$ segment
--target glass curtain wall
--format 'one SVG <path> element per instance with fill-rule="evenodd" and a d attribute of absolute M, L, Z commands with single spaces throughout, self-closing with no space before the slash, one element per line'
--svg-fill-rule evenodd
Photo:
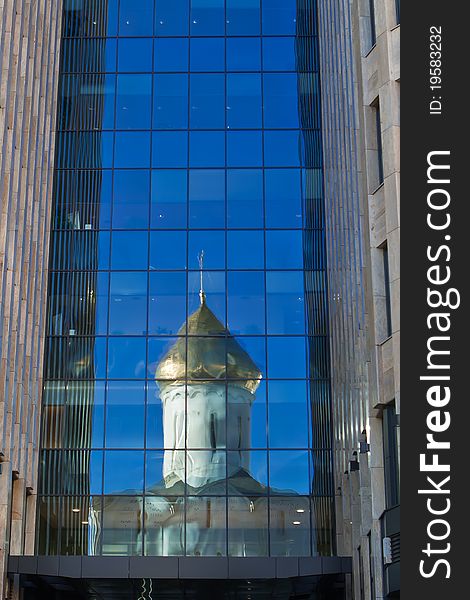
<path fill-rule="evenodd" d="M 332 553 L 332 504 L 329 370 L 320 124 L 315 2 L 306 0 L 64 0 L 64 7 L 54 206 L 50 253 L 49 303 L 44 378 L 37 550 L 41 554 L 255 556 L 304 556 Z"/>

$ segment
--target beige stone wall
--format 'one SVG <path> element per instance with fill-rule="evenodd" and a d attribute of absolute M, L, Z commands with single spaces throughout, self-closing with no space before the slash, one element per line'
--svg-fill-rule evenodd
<path fill-rule="evenodd" d="M 0 443 L 1 460 L 0 491 L 0 597 L 4 598 L 5 568 L 8 553 L 29 553 L 33 552 L 37 459 L 45 313 L 49 230 L 54 150 L 54 140 L 59 54 L 61 0 L 0 0 L 0 187 L 1 205 L 0 228 Z"/>

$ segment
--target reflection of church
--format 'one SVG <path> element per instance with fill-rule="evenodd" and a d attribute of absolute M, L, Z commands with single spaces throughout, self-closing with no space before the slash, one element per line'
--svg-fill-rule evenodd
<path fill-rule="evenodd" d="M 103 552 L 114 547 L 124 549 L 126 534 L 140 538 L 145 527 L 145 554 L 150 555 L 182 555 L 186 544 L 186 555 L 225 555 L 228 525 L 228 549 L 231 556 L 263 556 L 270 552 L 279 555 L 310 555 L 310 511 L 308 498 L 297 497 L 292 491 L 269 490 L 270 502 L 268 506 L 268 489 L 250 474 L 250 450 L 251 407 L 262 376 L 258 368 L 208 307 L 201 291 L 201 304 L 179 331 L 180 336 L 157 366 L 156 378 L 163 407 L 164 444 L 163 479 L 158 483 L 147 482 L 145 508 L 139 498 L 115 498 L 105 511 L 103 525 L 108 543 L 103 543 Z M 129 554 L 138 545 L 139 539 L 129 540 Z M 140 515 L 136 535 L 136 511 Z"/>

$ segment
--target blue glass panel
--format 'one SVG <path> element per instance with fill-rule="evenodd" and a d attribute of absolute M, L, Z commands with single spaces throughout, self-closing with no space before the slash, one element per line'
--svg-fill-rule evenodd
<path fill-rule="evenodd" d="M 226 27 L 227 35 L 259 35 L 260 31 L 260 0 L 226 0 L 226 17 L 227 25 Z"/>
<path fill-rule="evenodd" d="M 265 71 L 296 71 L 296 37 L 265 37 L 263 40 L 263 67 Z"/>
<path fill-rule="evenodd" d="M 163 481 L 163 474 L 164 452 L 158 452 L 152 451 L 146 453 L 145 476 L 147 493 L 154 493 L 152 488 L 156 488 L 155 492 L 157 492 L 166 486 Z M 184 451 L 181 455 L 184 461 Z"/>
<path fill-rule="evenodd" d="M 111 269 L 124 270 L 130 270 L 147 269 L 148 261 L 148 232 L 124 231 L 115 231 L 112 233 L 111 258 Z"/>
<path fill-rule="evenodd" d="M 265 131 L 264 140 L 265 165 L 273 167 L 297 167 L 301 165 L 302 149 L 302 138 L 298 131 Z"/>
<path fill-rule="evenodd" d="M 153 39 L 123 38 L 118 40 L 118 71 L 123 72 L 152 72 L 152 57 Z"/>
<path fill-rule="evenodd" d="M 153 9 L 155 4 L 153 0 L 140 0 L 137 2 L 134 0 L 120 0 L 119 19 L 119 36 L 151 36 L 153 33 Z"/>
<path fill-rule="evenodd" d="M 305 381 L 295 380 L 291 381 L 268 381 L 269 444 L 271 448 L 306 448 L 308 444 L 308 435 L 309 423 L 307 405 L 307 390 Z"/>
<path fill-rule="evenodd" d="M 282 337 L 268 337 L 268 376 L 271 378 L 279 378 L 283 379 L 292 378 L 306 378 L 306 360 L 305 339 L 302 337 L 290 337 L 284 336 Z"/>
<path fill-rule="evenodd" d="M 264 269 L 264 231 L 259 231 L 241 230 L 239 231 L 228 231 L 227 243 L 228 251 L 228 269 Z"/>
<path fill-rule="evenodd" d="M 185 74 L 156 74 L 154 78 L 153 124 L 154 129 L 185 129 L 188 125 L 188 76 Z"/>
<path fill-rule="evenodd" d="M 109 274 L 100 272 L 97 273 L 94 286 L 90 292 L 93 296 L 95 301 L 95 313 L 94 315 L 95 319 L 94 326 L 96 335 L 107 334 L 108 308 L 109 280 Z"/>
<path fill-rule="evenodd" d="M 121 335 L 128 334 L 145 334 L 147 327 L 146 313 L 147 313 L 147 273 L 125 272 L 119 272 L 117 273 L 111 273 L 110 284 L 109 332 L 111 334 Z"/>
<path fill-rule="evenodd" d="M 261 78 L 259 74 L 237 73 L 227 74 L 227 128 L 261 128 L 262 99 L 261 98 Z"/>
<path fill-rule="evenodd" d="M 107 369 L 108 377 L 114 379 L 143 379 L 146 375 L 146 346 L 144 337 L 111 337 L 108 341 L 108 364 Z"/>
<path fill-rule="evenodd" d="M 150 269 L 160 269 L 169 270 L 186 268 L 186 245 L 187 237 L 185 231 L 155 231 L 150 233 Z"/>
<path fill-rule="evenodd" d="M 150 132 L 116 132 L 115 137 L 115 143 L 114 166 L 117 168 L 148 168 L 150 165 Z"/>
<path fill-rule="evenodd" d="M 213 36 L 224 35 L 225 29 L 225 5 L 224 0 L 191 0 L 191 35 L 204 35 Z"/>
<path fill-rule="evenodd" d="M 296 22 L 297 0 L 263 0 L 262 7 L 262 22 L 264 35 L 294 35 L 296 32 Z"/>
<path fill-rule="evenodd" d="M 302 231 L 298 230 L 276 231 L 267 230 L 266 235 L 266 258 L 267 268 L 272 269 L 301 269 L 303 265 Z"/>
<path fill-rule="evenodd" d="M 154 71 L 159 72 L 173 72 L 188 71 L 188 66 L 189 50 L 187 38 L 156 38 L 154 49 Z"/>
<path fill-rule="evenodd" d="M 165 132 L 161 131 L 152 134 L 152 167 L 186 167 L 188 159 L 188 151 L 187 147 L 188 141 L 188 134 L 184 131 L 179 131 Z"/>
<path fill-rule="evenodd" d="M 185 227 L 187 218 L 187 171 L 179 170 L 159 170 L 152 172 L 152 191 L 151 200 L 152 204 L 151 213 L 151 227 L 156 228 L 174 227 L 177 228 Z"/>
<path fill-rule="evenodd" d="M 113 228 L 119 229 L 132 228 L 147 228 L 149 219 L 150 174 L 149 171 L 141 170 L 137 171 L 117 170 L 114 173 L 113 223 Z"/>
<path fill-rule="evenodd" d="M 107 386 L 106 407 L 106 446 L 109 448 L 143 448 L 144 444 L 145 383 L 140 383 L 129 381 L 122 381 L 120 382 L 109 382 Z"/>
<path fill-rule="evenodd" d="M 199 269 L 198 258 L 202 250 L 204 252 L 204 269 L 224 269 L 226 264 L 225 257 L 225 232 L 219 231 L 201 230 L 203 231 L 189 231 L 189 245 L 188 260 L 190 269 Z"/>
<path fill-rule="evenodd" d="M 172 335 L 176 334 L 185 320 L 186 316 L 186 272 L 153 272 L 149 274 L 149 321 L 148 328 L 150 334 L 167 335 Z"/>
<path fill-rule="evenodd" d="M 266 337 L 244 336 L 236 336 L 237 343 L 244 349 L 261 372 L 263 379 L 266 375 Z"/>
<path fill-rule="evenodd" d="M 245 488 L 238 485 L 239 469 L 238 467 L 241 463 L 241 468 L 253 478 L 260 486 L 253 487 L 253 496 L 267 494 L 268 484 L 267 452 L 262 450 L 244 450 L 236 452 L 232 451 L 227 453 L 227 462 L 229 475 L 234 476 L 232 481 L 228 481 L 228 494 L 233 495 L 244 495 L 248 492 L 249 484 Z"/>
<path fill-rule="evenodd" d="M 101 231 L 98 236 L 98 249 L 97 266 L 99 270 L 104 270 L 109 268 L 110 260 L 110 233 L 106 231 Z M 84 264 L 79 264 L 77 265 L 69 265 L 73 268 L 84 269 Z M 79 257 L 78 261 L 79 260 L 81 262 Z"/>
<path fill-rule="evenodd" d="M 152 92 L 151 87 L 152 79 L 152 75 L 126 75 L 117 75 L 116 121 L 116 129 L 149 129 L 151 122 L 151 96 Z"/>
<path fill-rule="evenodd" d="M 146 448 L 163 448 L 164 441 L 163 438 L 163 406 L 159 395 L 159 391 L 154 381 L 148 384 L 147 397 L 147 411 L 146 424 L 147 428 L 146 437 Z"/>
<path fill-rule="evenodd" d="M 253 169 L 245 170 L 227 170 L 227 223 L 229 227 L 238 228 L 258 228 L 262 227 L 264 222 L 263 215 L 263 193 L 262 170 Z"/>
<path fill-rule="evenodd" d="M 190 226 L 200 228 L 213 228 L 224 227 L 225 221 L 225 174 L 223 170 L 194 170 L 190 172 L 189 184 L 190 198 Z"/>
<path fill-rule="evenodd" d="M 135 450 L 123 451 L 117 450 L 105 451 L 104 472 L 104 494 L 142 493 L 144 482 L 144 452 Z"/>
<path fill-rule="evenodd" d="M 94 448 L 100 448 L 104 446 L 104 409 L 105 391 L 104 382 L 92 381 L 94 382 L 70 382 L 67 387 L 67 405 L 72 408 L 70 410 L 77 414 L 90 414 L 89 428 L 90 436 L 89 447 Z M 101 475 L 99 478 L 101 488 Z M 102 493 L 100 492 L 91 492 L 94 493 Z"/>
<path fill-rule="evenodd" d="M 299 124 L 298 109 L 299 111 L 298 98 L 298 82 L 296 74 L 267 74 L 263 76 L 264 94 L 264 126 L 267 128 L 279 129 L 280 128 L 298 128 Z"/>
<path fill-rule="evenodd" d="M 291 169 L 266 169 L 265 172 L 266 226 L 270 228 L 302 228 L 302 211 L 301 194 L 300 171 Z"/>
<path fill-rule="evenodd" d="M 156 16 L 155 31 L 158 36 L 183 36 L 188 34 L 189 20 L 189 0 L 159 0 L 156 3 Z"/>
<path fill-rule="evenodd" d="M 190 134 L 190 167 L 223 167 L 225 164 L 225 132 L 193 131 Z"/>
<path fill-rule="evenodd" d="M 226 324 L 226 312 L 225 273 L 218 271 L 204 271 L 203 276 L 203 283 L 207 304 L 222 324 Z M 188 277 L 188 315 L 192 314 L 200 305 L 200 298 L 199 294 L 200 288 L 200 276 L 199 272 L 189 272 Z"/>
<path fill-rule="evenodd" d="M 307 451 L 281 450 L 274 450 L 269 452 L 270 470 L 270 487 L 275 489 L 279 493 L 281 491 L 286 494 L 308 494 L 310 490 L 309 479 L 309 464 Z"/>
<path fill-rule="evenodd" d="M 302 271 L 278 272 L 275 271 L 266 273 L 267 301 L 267 319 L 268 333 L 275 334 L 303 334 L 305 330 L 304 276 Z"/>
<path fill-rule="evenodd" d="M 224 71 L 225 65 L 225 39 L 221 38 L 192 38 L 190 41 L 190 70 L 203 72 L 212 71 Z"/>
<path fill-rule="evenodd" d="M 230 167 L 262 166 L 262 136 L 261 131 L 231 131 L 227 133 L 227 165 Z"/>
<path fill-rule="evenodd" d="M 224 129 L 225 125 L 225 78 L 223 74 L 199 74 L 197 75 L 191 75 L 191 100 L 190 104 L 191 108 L 191 128 L 200 129 Z"/>
<path fill-rule="evenodd" d="M 266 387 L 266 381 L 263 380 L 258 386 L 251 409 L 251 448 L 267 448 L 267 410 Z"/>
<path fill-rule="evenodd" d="M 259 71 L 261 67 L 261 46 L 259 38 L 227 38 L 226 58 L 228 71 Z"/>
<path fill-rule="evenodd" d="M 227 300 L 228 304 L 228 325 L 232 334 L 253 335 L 259 335 L 264 333 L 265 329 L 265 292 L 264 273 L 255 271 L 228 272 L 227 292 L 228 296 Z"/>
<path fill-rule="evenodd" d="M 147 377 L 150 379 L 154 380 L 157 367 L 161 360 L 175 343 L 176 339 L 175 338 L 161 337 L 156 337 L 152 338 L 148 338 L 148 354 Z M 181 325 L 183 325 L 182 321 Z"/>

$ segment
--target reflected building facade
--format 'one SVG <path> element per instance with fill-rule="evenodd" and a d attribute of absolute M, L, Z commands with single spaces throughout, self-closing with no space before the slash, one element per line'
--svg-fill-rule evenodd
<path fill-rule="evenodd" d="M 42 422 L 36 553 L 42 555 L 304 557 L 334 554 L 330 380 L 317 38 L 315 1 L 183 0 L 149 1 L 64 2 L 54 203 L 51 242 L 49 299 Z"/>

